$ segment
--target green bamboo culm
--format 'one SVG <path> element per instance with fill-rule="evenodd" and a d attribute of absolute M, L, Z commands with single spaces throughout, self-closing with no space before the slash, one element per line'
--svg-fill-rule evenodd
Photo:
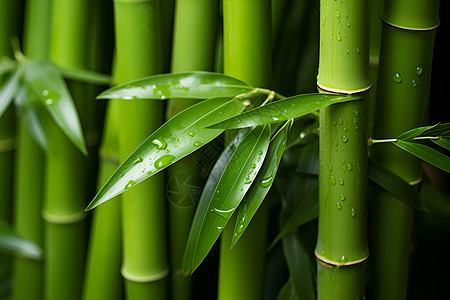
<path fill-rule="evenodd" d="M 318 261 L 317 284 L 318 299 L 363 299 L 365 291 L 365 263 L 369 254 L 366 229 L 367 133 L 367 99 L 333 105 L 320 111 L 320 141 L 319 210 L 318 237 L 315 252 Z M 321 92 L 360 95 L 370 88 L 368 56 L 368 1 L 332 1 L 320 0 L 320 45 L 319 70 L 317 83 Z"/>
<path fill-rule="evenodd" d="M 44 154 L 26 128 L 23 122 L 18 120 L 18 142 L 15 166 L 16 176 L 14 211 L 14 222 L 17 232 L 24 237 L 34 242 L 38 245 L 43 246 L 43 228 L 44 224 L 41 216 L 43 196 Z M 25 55 L 33 59 L 48 59 L 49 55 L 50 35 L 50 22 L 51 0 L 27 0 L 25 8 L 25 19 L 23 47 Z M 14 261 L 14 279 L 13 300 L 43 299 L 43 263 L 17 258 Z"/>
<path fill-rule="evenodd" d="M 191 283 L 190 278 L 183 275 L 181 271 L 182 260 L 190 226 L 200 194 L 191 187 L 195 186 L 199 189 L 202 183 L 202 175 L 198 167 L 198 155 L 194 154 L 173 165 L 168 170 L 168 189 L 170 225 L 171 265 L 171 277 L 172 283 L 171 288 L 172 300 L 191 299 Z M 216 25 L 219 13 L 219 0 L 181 0 L 176 2 L 175 9 L 174 39 L 173 44 L 171 69 L 173 73 L 187 71 L 212 71 L 214 66 L 214 60 L 216 37 Z M 197 100 L 181 99 L 170 99 L 166 113 L 168 119 L 197 102 Z"/>
<path fill-rule="evenodd" d="M 223 1 L 224 29 L 224 73 L 237 78 L 254 86 L 266 87 L 270 84 L 271 64 L 271 1 L 265 0 L 233 0 L 231 1 Z M 264 285 L 265 256 L 267 247 L 266 242 L 266 235 L 268 219 L 268 211 L 264 204 L 252 220 L 250 225 L 234 248 L 230 250 L 236 217 L 232 217 L 222 233 L 220 255 L 218 300 L 244 299 L 261 299 Z"/>
<path fill-rule="evenodd" d="M 169 272 L 166 255 L 165 214 L 164 174 L 160 173 L 143 183 L 122 195 L 123 257 L 122 274 L 125 280 L 125 288 L 127 299 L 165 299 L 167 292 L 167 276 Z M 117 62 L 119 70 L 117 78 L 119 83 L 162 72 L 160 9 L 160 2 L 155 0 L 143 1 L 132 1 L 116 0 L 114 3 L 115 15 L 116 45 Z M 134 150 L 153 131 L 158 128 L 164 119 L 163 102 L 133 99 L 135 100 L 121 100 L 119 104 L 119 144 L 121 161 L 125 160 Z M 125 188 L 133 186 L 135 182 L 129 182 Z"/>
<path fill-rule="evenodd" d="M 87 236 L 87 224 L 86 214 L 84 210 L 88 197 L 86 189 L 86 159 L 83 155 L 67 138 L 54 122 L 49 128 L 49 154 L 46 158 L 45 194 L 44 201 L 43 217 L 46 221 L 45 230 L 45 284 L 44 295 L 46 299 L 79 299 L 81 296 Z M 52 9 L 50 55 L 51 60 L 62 67 L 69 69 L 87 69 L 86 41 L 88 33 L 89 1 L 85 0 L 54 0 Z M 81 118 L 82 124 L 85 120 L 83 116 L 89 101 L 86 97 L 85 90 L 86 85 L 78 82 L 69 82 L 69 87 Z"/>
<path fill-rule="evenodd" d="M 14 150 L 16 145 L 15 136 L 15 117 L 13 105 L 9 106 L 0 118 L 0 189 L 1 193 L 0 202 L 0 218 L 8 222 L 12 221 L 11 207 L 12 203 L 13 191 Z M 0 65 L 3 59 L 12 58 L 11 43 L 11 39 L 17 36 L 19 31 L 20 13 L 20 2 L 16 1 L 0 1 Z M 0 254 L 0 285 L 11 278 L 11 263 L 10 256 L 6 254 Z M 6 78 L 5 76 L 0 76 L 0 83 L 3 83 Z"/>
<path fill-rule="evenodd" d="M 382 36 L 376 107 L 375 114 L 374 138 L 393 138 L 410 129 L 424 125 L 426 118 L 435 32 L 439 24 L 439 0 L 421 0 L 407 1 L 403 0 L 386 1 L 382 15 Z M 373 231 L 372 254 L 370 266 L 371 276 L 371 299 L 407 299 L 407 293 L 409 254 L 411 247 L 411 236 L 414 212 L 412 208 L 395 199 L 389 192 L 375 188 L 373 198 L 373 215 L 371 225 Z M 371 154 L 372 158 L 414 186 L 420 184 L 422 173 L 420 160 L 391 144 L 377 144 L 372 147 Z"/>

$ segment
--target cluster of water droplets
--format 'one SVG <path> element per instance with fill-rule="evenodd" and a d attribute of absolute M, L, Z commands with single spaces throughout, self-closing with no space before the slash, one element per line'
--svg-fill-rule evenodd
<path fill-rule="evenodd" d="M 410 83 L 410 86 L 414 88 L 418 86 L 418 82 L 419 78 L 423 73 L 423 67 L 419 65 L 415 67 L 414 73 L 416 77 L 417 78 L 412 79 Z M 393 81 L 397 84 L 401 84 L 403 82 L 403 78 L 401 74 L 399 72 L 395 72 L 392 77 Z"/>

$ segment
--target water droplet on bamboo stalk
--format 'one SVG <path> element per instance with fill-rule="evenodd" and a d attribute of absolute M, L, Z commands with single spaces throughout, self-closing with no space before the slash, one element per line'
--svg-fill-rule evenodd
<path fill-rule="evenodd" d="M 337 35 L 337 40 L 340 41 L 341 41 L 341 36 L 339 35 Z"/>
<path fill-rule="evenodd" d="M 273 180 L 273 176 L 271 174 L 271 176 L 263 178 L 260 182 L 261 183 L 259 183 L 261 187 L 266 188 L 270 186 L 272 184 Z"/>
<path fill-rule="evenodd" d="M 351 50 L 347 49 L 345 50 L 348 55 L 350 52 L 350 51 Z"/>
<path fill-rule="evenodd" d="M 330 172 L 331 171 L 333 170 L 333 167 L 331 163 L 330 163 L 328 168 Z"/>
<path fill-rule="evenodd" d="M 348 137 L 344 135 L 343 137 L 342 135 L 342 142 L 346 143 L 348 141 Z"/>
<path fill-rule="evenodd" d="M 346 263 L 348 259 L 346 259 L 348 258 L 344 255 L 343 254 L 339 260 L 339 263 L 344 264 Z"/>
<path fill-rule="evenodd" d="M 342 205 L 338 202 L 336 203 L 336 207 L 339 211 L 340 210 L 342 209 Z"/>
<path fill-rule="evenodd" d="M 356 48 L 356 53 L 360 53 L 360 49 L 358 48 Z"/>
<path fill-rule="evenodd" d="M 341 178 L 339 178 L 339 184 L 342 185 L 344 184 L 344 180 Z"/>
<path fill-rule="evenodd" d="M 345 201 L 346 197 L 344 194 L 341 194 L 339 198 L 341 201 Z"/>
<path fill-rule="evenodd" d="M 55 102 L 59 100 L 60 96 L 59 94 L 54 91 L 46 89 L 44 90 L 43 90 L 41 94 L 44 100 L 44 103 L 47 105 L 51 105 L 55 103 Z"/>
<path fill-rule="evenodd" d="M 354 217 L 355 217 L 356 213 L 354 208 L 352 208 L 351 211 L 351 216 Z"/>
<path fill-rule="evenodd" d="M 351 164 L 348 164 L 347 167 L 348 170 L 352 170 L 352 168 Z"/>
<path fill-rule="evenodd" d="M 234 212 L 235 208 L 227 209 L 229 210 L 223 209 L 214 208 L 210 210 L 217 215 L 227 220 L 228 220 L 233 212 Z"/>
<path fill-rule="evenodd" d="M 199 141 L 195 141 L 194 144 L 195 147 L 199 147 L 203 145 L 203 143 Z"/>
<path fill-rule="evenodd" d="M 415 72 L 417 76 L 421 76 L 423 73 L 423 68 L 421 66 L 417 66 Z"/>
<path fill-rule="evenodd" d="M 152 144 L 159 150 L 165 150 L 167 148 L 167 144 L 161 137 L 160 139 L 156 139 L 152 140 Z"/>
<path fill-rule="evenodd" d="M 166 155 L 165 155 L 156 160 L 154 164 L 155 168 L 159 170 L 164 168 L 171 164 L 172 162 L 175 158 L 175 156 L 168 154 Z"/>
<path fill-rule="evenodd" d="M 141 158 L 140 156 L 136 158 L 135 161 L 134 160 L 132 164 L 135 165 L 142 162 L 143 161 L 142 156 Z"/>
<path fill-rule="evenodd" d="M 341 125 L 343 124 L 343 120 L 340 118 L 338 122 L 340 126 Z"/>
<path fill-rule="evenodd" d="M 130 188 L 135 185 L 135 182 L 133 180 L 129 180 L 129 182 L 125 185 L 124 189 L 126 190 Z"/>
<path fill-rule="evenodd" d="M 414 88 L 417 87 L 418 84 L 416 80 L 412 80 L 411 86 Z"/>
<path fill-rule="evenodd" d="M 395 73 L 393 76 L 393 78 L 394 82 L 398 84 L 402 82 L 402 78 L 400 74 L 399 73 Z"/>
<path fill-rule="evenodd" d="M 347 27 L 350 27 L 351 25 L 350 21 L 349 23 L 348 21 L 346 24 Z"/>
<path fill-rule="evenodd" d="M 196 134 L 192 131 L 191 131 L 187 134 L 191 137 L 194 137 L 195 135 Z"/>
<path fill-rule="evenodd" d="M 334 176 L 332 174 L 331 179 L 331 181 L 334 186 L 336 184 L 336 180 Z"/>

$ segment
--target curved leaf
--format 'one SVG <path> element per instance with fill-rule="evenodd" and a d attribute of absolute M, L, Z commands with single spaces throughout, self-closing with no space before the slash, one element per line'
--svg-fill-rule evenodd
<path fill-rule="evenodd" d="M 232 155 L 212 195 L 211 200 L 204 214 L 195 214 L 193 224 L 200 225 L 200 228 L 190 228 L 199 234 L 197 237 L 193 236 L 192 238 L 197 240 L 195 244 L 191 242 L 188 246 L 194 245 L 193 256 L 192 262 L 185 261 L 183 265 L 185 271 L 190 272 L 194 271 L 200 264 L 207 255 L 251 185 L 261 167 L 267 152 L 270 136 L 270 126 L 253 128 L 243 139 Z"/>
<path fill-rule="evenodd" d="M 402 140 L 397 140 L 394 144 L 409 153 L 419 158 L 420 159 L 425 161 L 442 170 L 450 173 L 450 157 L 449 157 L 434 149 L 419 143 L 411 142 L 406 142 Z"/>
<path fill-rule="evenodd" d="M 294 287 L 292 283 L 292 279 L 290 277 L 287 282 L 284 284 L 279 293 L 276 300 L 299 300 L 299 299 L 296 294 Z"/>
<path fill-rule="evenodd" d="M 42 252 L 41 248 L 34 243 L 20 236 L 11 230 L 7 224 L 2 220 L 0 220 L 0 252 L 12 254 L 29 259 L 36 260 L 42 260 Z"/>
<path fill-rule="evenodd" d="M 20 80 L 19 72 L 15 72 L 6 80 L 0 88 L 0 116 L 2 115 L 12 101 L 16 94 L 18 90 L 19 84 L 19 78 Z"/>
<path fill-rule="evenodd" d="M 179 113 L 162 125 L 154 132 L 127 158 L 100 190 L 87 208 L 87 210 L 94 208 L 104 202 L 120 194 L 126 190 L 155 174 L 184 157 L 193 152 L 212 140 L 224 131 L 223 129 L 206 129 L 204 126 L 214 120 L 224 119 L 241 112 L 245 107 L 242 102 L 233 98 L 213 98 L 198 103 Z"/>
<path fill-rule="evenodd" d="M 38 96 L 51 116 L 67 137 L 83 154 L 87 154 L 85 142 L 81 125 L 74 102 L 61 73 L 59 69 L 51 63 L 31 61 L 24 66 L 24 84 Z"/>
<path fill-rule="evenodd" d="M 265 160 L 255 180 L 255 184 L 252 184 L 249 190 L 245 195 L 239 208 L 233 235 L 232 240 L 232 248 L 242 235 L 247 227 L 269 191 L 273 183 L 275 177 L 283 154 L 286 147 L 288 133 L 292 122 L 287 122 L 276 134 L 270 143 L 268 152 Z"/>
<path fill-rule="evenodd" d="M 439 139 L 432 139 L 433 142 L 438 145 L 448 150 L 450 150 L 450 138 L 448 137 L 439 137 Z"/>
<path fill-rule="evenodd" d="M 197 242 L 200 232 L 203 220 L 202 216 L 206 214 L 207 210 L 212 199 L 213 194 L 222 175 L 232 155 L 244 137 L 248 132 L 248 130 L 240 130 L 233 139 L 231 143 L 229 143 L 217 160 L 212 170 L 202 191 L 191 227 L 188 238 L 185 251 L 183 256 L 182 271 L 188 276 L 192 271 L 192 266 Z"/>
<path fill-rule="evenodd" d="M 111 76 L 107 74 L 100 73 L 92 71 L 85 70 L 69 69 L 61 68 L 60 66 L 60 69 L 64 77 L 73 80 L 89 83 L 99 85 L 110 85 L 111 83 Z"/>
<path fill-rule="evenodd" d="M 111 88 L 101 93 L 97 98 L 102 99 L 152 99 L 161 100 L 169 98 L 179 98 L 202 99 L 216 97 L 230 97 L 251 91 L 254 88 L 241 81 L 219 73 L 205 72 L 184 72 L 186 73 L 164 74 L 156 75 L 128 82 Z"/>
<path fill-rule="evenodd" d="M 299 117 L 304 115 L 326 107 L 332 104 L 362 99 L 358 97 L 351 97 L 339 95 L 317 94 L 305 94 L 303 95 L 299 95 L 273 102 L 263 106 L 250 110 L 221 122 L 216 122 L 209 126 L 209 128 L 224 128 L 224 129 L 249 127 L 280 122 Z"/>

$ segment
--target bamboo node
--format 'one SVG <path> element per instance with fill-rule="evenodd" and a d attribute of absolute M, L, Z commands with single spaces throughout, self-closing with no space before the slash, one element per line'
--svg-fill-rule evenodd
<path fill-rule="evenodd" d="M 49 223 L 56 224 L 70 224 L 77 223 L 83 220 L 88 214 L 84 211 L 83 211 L 68 215 L 58 215 L 48 212 L 43 211 L 45 212 L 42 212 L 42 218 Z"/>
<path fill-rule="evenodd" d="M 319 90 L 320 91 L 337 94 L 340 94 L 351 95 L 363 93 L 371 89 L 372 85 L 372 83 L 371 83 L 367 86 L 359 89 L 349 90 L 343 90 L 334 88 L 326 87 L 317 82 L 317 86 Z"/>
<path fill-rule="evenodd" d="M 422 176 L 417 179 L 413 181 L 409 182 L 408 182 L 410 186 L 412 186 L 419 185 L 422 181 Z"/>
<path fill-rule="evenodd" d="M 420 28 L 409 27 L 395 24 L 384 19 L 382 15 L 380 15 L 380 18 L 382 22 L 394 28 L 395 28 L 406 31 L 430 31 L 434 30 L 438 28 L 440 24 L 440 22 L 436 22 L 438 23 L 433 26 Z"/>
<path fill-rule="evenodd" d="M 166 267 L 165 269 L 154 274 L 144 275 L 139 275 L 131 274 L 131 273 L 127 271 L 125 267 L 121 267 L 121 273 L 122 275 L 125 279 L 130 281 L 139 283 L 152 282 L 160 280 L 164 278 L 168 275 L 170 271 L 170 267 Z"/>
<path fill-rule="evenodd" d="M 322 265 L 329 268 L 342 267 L 346 266 L 350 266 L 363 263 L 364 262 L 369 259 L 369 254 L 368 254 L 360 259 L 349 261 L 341 262 L 328 259 L 320 255 L 315 251 L 315 256 L 317 261 Z"/>

